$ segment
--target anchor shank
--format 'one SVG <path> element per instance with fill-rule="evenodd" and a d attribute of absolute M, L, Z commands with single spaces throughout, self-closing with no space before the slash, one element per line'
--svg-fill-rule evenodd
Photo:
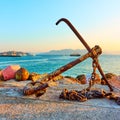
<path fill-rule="evenodd" d="M 92 52 L 96 52 L 97 55 L 98 53 L 98 56 L 101 52 L 101 48 L 98 46 L 96 46 L 92 49 L 95 51 L 90 50 L 92 51 L 88 53 L 73 61 L 63 66 L 51 73 L 41 79 L 41 82 L 47 82 L 53 78 L 66 71 L 79 63 L 90 57 L 92 57 L 92 56 L 94 53 Z"/>

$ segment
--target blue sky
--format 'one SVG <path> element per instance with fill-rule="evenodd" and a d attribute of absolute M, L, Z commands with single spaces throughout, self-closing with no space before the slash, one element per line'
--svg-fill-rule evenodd
<path fill-rule="evenodd" d="M 101 46 L 104 52 L 114 53 L 116 54 L 120 54 L 120 6 L 120 0 L 63 0 L 0 0 L 0 45 L 0 51 L 5 51 L 12 50 L 32 52 L 41 52 L 48 51 L 54 49 L 64 49 L 68 48 L 75 49 L 84 49 L 84 47 L 65 23 L 60 23 L 57 27 L 55 24 L 57 20 L 64 17 L 70 20 L 71 22 L 81 34 L 88 44 L 92 47 L 97 44 Z"/>

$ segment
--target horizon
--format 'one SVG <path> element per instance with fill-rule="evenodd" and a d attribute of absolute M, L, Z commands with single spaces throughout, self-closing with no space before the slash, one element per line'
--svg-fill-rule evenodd
<path fill-rule="evenodd" d="M 54 24 L 61 18 L 67 18 L 73 25 L 90 46 L 91 48 L 98 44 L 102 49 L 103 53 L 114 54 L 120 54 L 120 33 L 119 35 L 120 29 L 120 0 L 103 0 L 99 1 L 95 0 L 91 1 L 86 0 L 82 1 L 77 0 L 75 1 L 65 0 L 58 1 L 52 0 L 50 1 L 46 0 L 42 1 L 36 0 L 37 1 L 31 0 L 22 0 L 18 1 L 14 0 L 10 1 L 9 0 L 0 1 L 0 11 L 1 15 L 0 24 L 0 30 L 1 36 L 0 34 L 1 45 L 0 50 L 1 52 L 8 51 L 18 51 L 38 53 L 39 52 L 47 52 L 51 50 L 70 49 L 85 49 L 81 42 L 78 39 L 71 30 L 66 24 L 62 22 L 57 26 Z"/>
<path fill-rule="evenodd" d="M 12 50 L 4 51 L 0 52 L 0 53 L 4 52 L 2 53 L 6 52 L 10 52 L 13 51 L 17 52 L 21 52 L 35 54 L 36 55 L 37 54 L 41 54 L 46 53 L 44 54 L 51 52 L 52 51 L 56 51 L 54 52 L 58 51 L 59 53 L 59 51 L 68 50 L 74 50 L 72 51 L 80 50 L 86 53 L 87 53 L 87 50 L 85 49 L 78 49 L 80 48 L 74 49 L 70 48 L 66 48 L 64 49 L 54 49 L 42 52 L 36 52 L 24 51 Z M 105 52 L 103 50 L 101 55 L 120 55 L 120 54 L 116 52 L 116 53 Z"/>

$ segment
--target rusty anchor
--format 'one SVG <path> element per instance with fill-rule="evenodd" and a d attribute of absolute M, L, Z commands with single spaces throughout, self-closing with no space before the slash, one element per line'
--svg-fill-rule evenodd
<path fill-rule="evenodd" d="M 38 81 L 29 83 L 25 86 L 23 91 L 25 95 L 30 95 L 35 93 L 41 90 L 43 90 L 48 87 L 51 86 L 49 85 L 51 84 L 47 83 L 55 77 L 71 68 L 81 62 L 90 57 L 96 56 L 97 54 L 97 56 L 101 54 L 102 52 L 101 48 L 98 46 L 96 46 L 92 48 L 91 51 L 77 59 L 61 67 L 53 72 L 48 74 L 48 75 L 42 78 Z"/>
<path fill-rule="evenodd" d="M 72 29 L 75 34 L 83 44 L 86 48 L 88 51 L 89 52 L 79 58 L 67 64 L 52 72 L 47 75 L 39 80 L 35 82 L 31 82 L 26 85 L 23 89 L 23 93 L 26 95 L 29 95 L 34 94 L 38 97 L 42 95 L 46 92 L 46 88 L 50 86 L 51 86 L 50 81 L 55 77 L 71 68 L 81 62 L 90 57 L 93 59 L 93 72 L 91 78 L 91 82 L 90 80 L 89 87 L 87 89 L 87 91 L 88 89 L 89 91 L 92 86 L 94 82 L 95 76 L 95 71 L 97 67 L 99 71 L 102 76 L 105 80 L 110 90 L 110 91 L 114 91 L 113 90 L 111 86 L 108 82 L 107 79 L 106 79 L 104 74 L 98 61 L 98 56 L 102 53 L 102 49 L 97 45 L 91 49 L 89 46 L 77 31 L 74 27 L 67 19 L 63 18 L 59 20 L 56 23 L 57 26 L 61 21 L 63 21 Z"/>
<path fill-rule="evenodd" d="M 57 26 L 61 21 L 64 21 L 71 29 L 82 43 L 88 51 L 89 53 L 91 50 L 91 48 L 90 47 L 83 38 L 78 32 L 75 28 L 71 23 L 70 21 L 65 18 L 63 18 L 59 19 L 56 23 Z M 111 86 L 108 82 L 105 76 L 101 67 L 99 63 L 97 62 L 97 67 L 101 75 L 104 79 L 108 86 L 111 92 L 112 91 L 113 91 L 112 87 Z M 95 61 L 99 61 L 98 60 L 97 56 L 92 56 L 93 61 L 95 59 L 97 60 Z"/>

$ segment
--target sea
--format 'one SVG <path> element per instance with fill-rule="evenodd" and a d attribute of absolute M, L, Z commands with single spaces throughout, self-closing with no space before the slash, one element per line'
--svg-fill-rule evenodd
<path fill-rule="evenodd" d="M 50 73 L 63 66 L 73 61 L 79 57 L 82 57 L 80 56 L 74 56 L 56 55 L 37 55 L 35 56 L 31 56 L 13 57 L 0 57 L 0 69 L 5 69 L 7 66 L 12 65 L 20 65 L 22 67 L 27 69 L 30 73 L 35 72 L 40 74 L 49 73 Z M 99 57 L 99 62 L 101 66 L 104 73 L 113 73 L 117 75 L 120 75 L 120 55 L 102 55 L 100 56 Z M 61 74 L 64 76 L 68 76 L 75 77 L 78 75 L 82 74 L 89 75 L 91 74 L 93 70 L 92 67 L 92 60 L 93 59 L 89 58 L 84 61 L 74 66 L 70 69 Z M 99 73 L 98 69 L 96 72 L 99 74 Z"/>

